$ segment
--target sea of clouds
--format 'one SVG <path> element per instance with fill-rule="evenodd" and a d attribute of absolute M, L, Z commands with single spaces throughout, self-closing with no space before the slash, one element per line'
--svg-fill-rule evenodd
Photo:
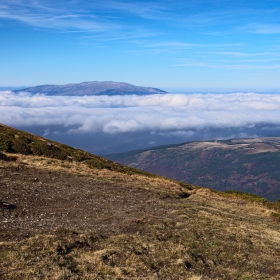
<path fill-rule="evenodd" d="M 144 96 L 129 95 L 125 96 L 58 96 L 32 95 L 26 92 L 16 93 L 9 91 L 0 91 L 0 122 L 15 127 L 46 136 L 55 140 L 62 140 L 71 146 L 75 141 L 75 146 L 98 153 L 117 152 L 130 149 L 143 148 L 153 145 L 184 142 L 194 140 L 234 138 L 241 137 L 280 136 L 280 94 L 238 93 L 217 94 L 213 93 L 205 94 L 160 94 Z"/>

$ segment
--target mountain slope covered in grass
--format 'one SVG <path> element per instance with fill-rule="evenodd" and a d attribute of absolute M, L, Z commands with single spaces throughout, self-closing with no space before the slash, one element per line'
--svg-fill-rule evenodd
<path fill-rule="evenodd" d="M 146 176 L 150 176 L 155 177 L 156 175 L 140 170 L 133 168 L 128 167 L 109 160 L 75 148 L 41 137 L 22 131 L 18 130 L 2 124 L 0 124 L 0 151 L 9 153 L 14 154 L 18 154 L 30 156 L 36 156 L 61 160 L 67 162 L 81 163 L 92 168 L 107 169 L 125 173 L 128 174 L 145 174 Z"/>
<path fill-rule="evenodd" d="M 272 203 L 258 196 L 235 192 L 221 193 L 172 180 L 131 168 L 127 168 L 104 159 L 58 143 L 1 125 L 0 134 L 0 279 L 194 279 L 280 279 L 280 202 Z M 88 161 L 99 163 L 88 165 Z"/>
<path fill-rule="evenodd" d="M 269 138 L 244 139 L 217 141 L 204 141 L 157 147 L 144 150 L 138 150 L 125 153 L 108 155 L 106 157 L 119 163 L 151 172 L 174 179 L 187 182 L 205 187 L 212 188 L 220 191 L 233 190 L 247 192 L 262 196 L 272 201 L 274 201 L 280 198 L 280 171 L 279 167 L 280 157 L 280 137 L 271 137 Z"/>

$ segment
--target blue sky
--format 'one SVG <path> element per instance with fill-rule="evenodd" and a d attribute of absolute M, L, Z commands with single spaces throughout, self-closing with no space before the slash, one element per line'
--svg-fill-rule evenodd
<path fill-rule="evenodd" d="M 274 0 L 258 1 L 220 0 L 174 1 L 165 0 L 159 1 L 82 1 L 70 0 L 66 1 L 34 0 L 0 0 L 0 52 L 1 56 L 0 79 L 0 87 L 34 86 L 41 84 L 61 84 L 88 81 L 120 81 L 142 86 L 151 86 L 177 92 L 238 90 L 265 91 L 278 90 L 280 86 L 280 2 Z"/>

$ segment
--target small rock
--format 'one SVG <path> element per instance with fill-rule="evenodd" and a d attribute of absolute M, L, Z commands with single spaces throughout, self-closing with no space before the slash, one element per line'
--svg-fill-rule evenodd
<path fill-rule="evenodd" d="M 0 208 L 9 209 L 15 209 L 16 207 L 16 206 L 7 202 L 1 201 L 0 202 Z"/>

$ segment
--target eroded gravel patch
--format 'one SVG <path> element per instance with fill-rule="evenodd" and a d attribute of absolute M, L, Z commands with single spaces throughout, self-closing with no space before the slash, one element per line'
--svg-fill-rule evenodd
<path fill-rule="evenodd" d="M 90 231 L 100 233 L 126 233 L 131 232 L 135 233 L 140 232 L 145 229 L 145 225 L 150 222 L 154 223 L 172 212 L 173 209 L 167 201 L 169 199 L 163 199 L 159 195 L 143 189 L 128 186 L 118 183 L 107 182 L 86 176 L 77 175 L 66 172 L 59 172 L 33 168 L 24 166 L 19 168 L 13 167 L 0 168 L 0 200 L 8 202 L 17 207 L 14 209 L 0 209 L 0 240 L 14 240 L 33 235 L 40 232 L 50 232 L 57 228 L 64 228 L 75 231 Z"/>

